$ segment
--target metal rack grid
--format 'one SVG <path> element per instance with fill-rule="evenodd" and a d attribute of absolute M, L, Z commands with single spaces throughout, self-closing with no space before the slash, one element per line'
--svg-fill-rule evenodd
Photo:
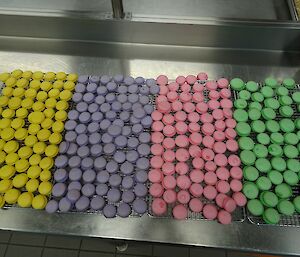
<path fill-rule="evenodd" d="M 287 226 L 300 227 L 300 214 L 296 212 L 292 215 L 286 215 L 280 214 L 280 219 L 278 224 L 269 224 L 264 221 L 262 217 L 255 216 L 253 215 L 245 208 L 245 214 L 250 223 L 257 225 L 264 226 Z M 292 186 L 292 191 L 293 193 L 291 198 L 293 199 L 295 197 L 300 195 L 300 183 L 296 184 L 298 185 Z M 291 106 L 293 109 L 294 113 L 291 119 L 295 119 L 300 117 L 300 113 L 297 108 L 297 104 L 293 103 Z M 300 91 L 300 85 L 298 84 L 297 84 L 294 89 L 289 89 L 289 96 L 290 96 L 295 92 Z M 231 90 L 233 94 L 233 101 L 238 99 L 238 91 L 231 89 Z M 278 121 L 282 119 L 283 118 L 285 118 L 279 114 L 278 110 L 276 110 L 276 120 Z M 256 137 L 256 133 L 251 132 L 250 137 L 255 141 L 253 142 L 257 142 Z M 264 85 L 260 83 L 259 83 L 258 84 L 260 88 Z M 274 191 L 274 186 L 270 189 Z M 274 98 L 278 99 L 277 94 Z M 297 160 L 300 160 L 299 156 Z"/>
<path fill-rule="evenodd" d="M 161 216 L 157 216 L 153 213 L 151 209 L 151 205 L 153 200 L 153 198 L 149 193 L 149 206 L 148 208 L 149 210 L 149 216 L 153 218 L 162 218 L 166 219 L 170 218 L 173 219 L 172 209 L 177 204 L 171 204 L 173 205 L 168 204 L 167 207 L 167 213 Z M 232 221 L 235 222 L 242 222 L 244 221 L 246 217 L 245 208 L 243 207 L 237 207 L 235 211 L 232 214 Z M 197 213 L 193 212 L 189 209 L 188 208 L 188 213 L 187 220 L 208 220 L 201 214 L 203 213 Z M 204 102 L 208 102 L 209 100 L 208 95 L 210 90 L 204 89 L 203 93 L 204 97 Z M 214 201 L 210 201 L 204 197 L 203 196 L 199 198 L 204 204 L 214 203 Z M 190 159 L 188 162 L 190 169 L 193 169 L 192 162 Z M 197 82 L 203 84 L 205 84 L 207 81 L 198 80 Z M 225 155 L 227 155 L 230 153 L 226 150 Z M 169 80 L 169 83 L 176 81 L 174 80 Z M 155 106 L 155 99 L 153 100 L 154 104 L 154 108 Z M 202 187 L 204 185 L 203 181 L 202 183 Z M 177 174 L 174 175 L 177 177 Z M 152 156 L 151 154 L 150 159 Z M 176 150 L 176 145 L 175 148 Z M 150 186 L 150 181 L 149 184 Z"/>

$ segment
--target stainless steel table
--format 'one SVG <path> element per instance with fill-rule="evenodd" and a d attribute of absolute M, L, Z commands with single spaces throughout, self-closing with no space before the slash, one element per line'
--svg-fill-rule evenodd
<path fill-rule="evenodd" d="M 300 78 L 300 26 L 295 23 L 260 22 L 209 20 L 194 20 L 149 19 L 132 16 L 132 20 L 116 21 L 96 16 L 75 15 L 68 13 L 56 13 L 46 14 L 36 13 L 18 14 L 5 12 L 0 15 L 0 30 L 0 72 L 14 69 L 75 72 L 82 74 L 111 74 L 122 73 L 134 76 L 155 77 L 162 73 L 174 79 L 178 74 L 196 74 L 201 71 L 207 72 L 211 78 L 240 76 L 245 80 L 254 80 L 259 81 L 270 75 L 280 78 L 291 76 L 298 82 Z M 114 219 L 106 219 L 100 215 L 75 213 L 50 215 L 45 212 L 28 209 L 11 208 L 0 210 L 0 228 L 2 229 L 101 237 L 216 247 L 282 254 L 293 254 L 300 255 L 300 228 L 288 226 L 255 225 L 248 222 L 246 217 L 245 222 L 234 222 L 230 225 L 221 225 L 216 222 L 197 220 L 178 221 L 162 218 L 153 218 L 146 215 L 140 218 Z"/>

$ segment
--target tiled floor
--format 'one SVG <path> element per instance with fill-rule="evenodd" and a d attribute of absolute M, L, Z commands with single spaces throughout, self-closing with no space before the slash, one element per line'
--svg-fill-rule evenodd
<path fill-rule="evenodd" d="M 69 236 L 59 236 L 39 234 L 18 232 L 0 231 L 0 257 L 145 257 L 149 256 L 154 257 L 260 257 L 258 256 L 270 257 L 270 255 L 266 256 L 262 255 L 237 252 L 206 248 L 198 247 L 190 247 L 160 244 L 133 242 L 127 242 L 129 247 L 124 251 L 117 250 L 123 247 L 125 242 L 121 241 L 95 238 L 85 238 Z"/>

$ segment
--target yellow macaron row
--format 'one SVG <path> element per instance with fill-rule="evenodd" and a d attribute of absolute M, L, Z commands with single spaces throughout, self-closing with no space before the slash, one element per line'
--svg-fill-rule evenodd
<path fill-rule="evenodd" d="M 62 140 L 62 133 L 64 129 L 64 123 L 67 118 L 67 111 L 69 107 L 68 101 L 72 98 L 72 94 L 77 78 L 76 74 L 66 74 L 62 72 L 55 73 L 51 72 L 44 73 L 39 71 L 36 72 L 16 70 L 10 73 L 4 73 L 0 74 L 0 81 L 3 81 L 5 85 L 0 96 L 0 208 L 5 204 L 17 204 L 21 207 L 32 207 L 36 209 L 44 209 L 46 205 L 53 186 L 51 182 L 52 176 L 51 169 L 54 164 L 54 158 L 58 154 L 59 150 L 58 146 Z"/>

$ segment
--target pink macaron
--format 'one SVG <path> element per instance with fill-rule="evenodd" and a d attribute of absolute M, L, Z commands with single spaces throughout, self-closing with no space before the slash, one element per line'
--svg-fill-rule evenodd
<path fill-rule="evenodd" d="M 191 85 L 193 85 L 197 80 L 196 76 L 192 75 L 188 75 L 186 78 L 186 82 Z"/>
<path fill-rule="evenodd" d="M 227 181 L 229 179 L 230 175 L 230 173 L 226 167 L 219 167 L 218 169 L 217 167 L 216 174 L 218 178 L 218 179 L 222 180 L 226 180 Z"/>
<path fill-rule="evenodd" d="M 160 169 L 162 166 L 164 162 L 162 158 L 159 156 L 153 156 L 150 160 L 150 164 L 152 168 L 156 169 Z"/>
<path fill-rule="evenodd" d="M 200 197 L 202 195 L 203 191 L 203 187 L 200 185 L 202 184 L 194 183 L 190 186 L 189 190 L 191 194 L 195 197 Z"/>
<path fill-rule="evenodd" d="M 166 139 L 165 137 L 162 143 L 163 147 L 166 149 L 173 149 L 175 146 L 175 140 L 172 138 L 167 137 Z"/>
<path fill-rule="evenodd" d="M 201 170 L 197 169 L 195 169 L 191 171 L 189 175 L 192 182 L 197 183 L 201 183 L 204 179 L 204 174 Z"/>
<path fill-rule="evenodd" d="M 177 193 L 173 190 L 166 190 L 163 194 L 163 198 L 166 203 L 169 204 L 175 203 L 177 199 Z"/>
<path fill-rule="evenodd" d="M 209 90 L 216 90 L 218 86 L 216 82 L 217 81 L 207 81 L 206 84 L 206 88 Z"/>
<path fill-rule="evenodd" d="M 233 104 L 231 100 L 227 99 L 222 99 L 220 102 L 220 104 L 222 108 L 226 108 L 231 109 L 233 106 Z"/>
<path fill-rule="evenodd" d="M 203 208 L 203 204 L 199 199 L 195 198 L 194 198 L 192 199 L 191 199 L 189 203 L 189 207 L 192 212 L 199 213 L 201 212 Z"/>
<path fill-rule="evenodd" d="M 223 98 L 230 98 L 231 96 L 231 92 L 228 88 L 224 88 L 220 90 L 220 96 Z"/>
<path fill-rule="evenodd" d="M 206 219 L 211 220 L 217 219 L 216 218 L 218 214 L 218 211 L 215 205 L 211 204 L 206 204 L 203 208 L 203 215 Z"/>
<path fill-rule="evenodd" d="M 192 145 L 190 146 L 188 151 L 189 151 L 190 156 L 194 158 L 195 157 L 201 157 L 201 148 L 199 146 L 195 145 Z"/>
<path fill-rule="evenodd" d="M 232 217 L 230 213 L 224 210 L 220 210 L 218 213 L 218 214 L 217 218 L 220 223 L 226 225 L 231 223 L 232 219 Z"/>
<path fill-rule="evenodd" d="M 184 84 L 186 81 L 185 77 L 183 76 L 179 76 L 176 78 L 176 82 L 180 85 Z"/>
<path fill-rule="evenodd" d="M 151 115 L 151 116 L 154 122 L 155 121 L 161 121 L 163 116 L 164 115 L 160 112 L 156 110 L 154 110 Z"/>
<path fill-rule="evenodd" d="M 180 162 L 186 162 L 190 157 L 188 150 L 184 148 L 178 148 L 176 151 L 175 155 L 177 160 Z"/>
<path fill-rule="evenodd" d="M 213 151 L 211 149 L 205 148 L 202 150 L 202 158 L 206 161 L 210 161 L 214 160 L 215 155 Z"/>
<path fill-rule="evenodd" d="M 212 123 L 213 121 L 213 116 L 211 114 L 207 113 L 203 113 L 202 115 L 201 113 L 200 119 L 202 123 Z"/>
<path fill-rule="evenodd" d="M 241 161 L 239 157 L 236 155 L 232 155 L 234 154 L 230 155 L 228 158 L 228 162 L 230 166 L 231 165 L 233 167 L 239 167 L 241 165 Z"/>
<path fill-rule="evenodd" d="M 193 85 L 192 89 L 193 88 L 194 93 L 201 92 L 203 92 L 205 88 L 206 87 L 202 84 L 197 82 Z"/>
<path fill-rule="evenodd" d="M 220 96 L 219 92 L 215 90 L 211 90 L 210 92 L 209 90 L 209 93 L 208 97 L 213 100 L 217 100 L 221 97 Z"/>
<path fill-rule="evenodd" d="M 236 179 L 232 179 L 230 183 L 230 187 L 233 192 L 240 192 L 242 190 L 243 186 L 241 181 Z"/>
<path fill-rule="evenodd" d="M 210 185 L 208 185 L 204 187 L 203 194 L 208 200 L 212 200 L 216 198 L 215 197 L 217 196 L 217 191 L 215 187 Z"/>
<path fill-rule="evenodd" d="M 162 183 L 163 187 L 166 189 L 174 189 L 176 186 L 176 180 L 172 175 L 168 175 L 164 177 Z"/>
<path fill-rule="evenodd" d="M 194 122 L 190 122 L 188 125 L 188 131 L 191 133 L 195 133 L 200 132 L 200 125 L 198 123 Z"/>
<path fill-rule="evenodd" d="M 168 101 L 167 97 L 164 95 L 158 95 L 155 100 L 157 104 L 158 103 Z"/>
<path fill-rule="evenodd" d="M 155 215 L 160 216 L 164 215 L 167 211 L 167 205 L 165 201 L 163 199 L 159 198 L 155 198 L 152 202 L 151 207 L 152 211 Z"/>
<path fill-rule="evenodd" d="M 195 111 L 195 104 L 191 102 L 187 102 L 183 104 L 183 110 L 187 113 L 191 113 Z"/>
<path fill-rule="evenodd" d="M 226 141 L 226 148 L 231 152 L 235 152 L 237 151 L 239 147 L 238 146 L 238 142 L 237 144 L 236 140 L 235 140 L 230 139 Z"/>
<path fill-rule="evenodd" d="M 148 178 L 150 182 L 154 183 L 158 183 L 162 181 L 163 177 L 163 176 L 162 172 L 158 169 L 151 169 L 148 174 Z"/>
<path fill-rule="evenodd" d="M 204 169 L 209 172 L 215 172 L 216 168 L 217 170 L 217 165 L 212 161 L 206 161 L 205 164 Z"/>
<path fill-rule="evenodd" d="M 222 142 L 215 142 L 213 148 L 214 152 L 218 154 L 220 153 L 222 154 L 226 152 L 226 144 Z"/>
<path fill-rule="evenodd" d="M 157 84 L 161 86 L 163 85 L 167 85 L 168 81 L 168 77 L 164 75 L 159 75 L 156 79 Z"/>
<path fill-rule="evenodd" d="M 224 115 L 222 110 L 220 109 L 215 109 L 212 111 L 212 115 L 215 120 L 222 120 L 224 119 Z"/>
<path fill-rule="evenodd" d="M 188 121 L 194 123 L 195 123 L 199 122 L 200 118 L 200 115 L 196 112 L 192 112 L 188 114 Z"/>
<path fill-rule="evenodd" d="M 224 131 L 226 127 L 226 123 L 222 120 L 216 120 L 214 126 L 215 124 L 215 129 L 219 131 Z"/>
<path fill-rule="evenodd" d="M 217 81 L 218 87 L 222 89 L 223 88 L 228 88 L 229 82 L 226 78 L 221 78 Z"/>
<path fill-rule="evenodd" d="M 158 144 L 162 143 L 164 139 L 164 135 L 160 132 L 153 132 L 151 135 L 151 139 L 152 143 Z"/>
<path fill-rule="evenodd" d="M 180 175 L 184 175 L 188 173 L 189 169 L 189 167 L 187 163 L 183 162 L 177 162 L 175 166 L 175 169 L 176 173 Z"/>
<path fill-rule="evenodd" d="M 192 164 L 195 169 L 202 169 L 204 166 L 204 160 L 202 158 L 198 157 L 197 157 L 192 160 Z M 203 157 L 203 152 L 202 155 Z"/>
<path fill-rule="evenodd" d="M 150 195 L 154 197 L 161 197 L 163 195 L 164 191 L 164 189 L 160 183 L 154 183 L 150 185 L 149 190 Z"/>
<path fill-rule="evenodd" d="M 187 204 L 189 202 L 191 197 L 189 192 L 185 190 L 180 190 L 177 194 L 177 199 L 179 203 L 183 204 Z"/>
<path fill-rule="evenodd" d="M 225 118 L 232 118 L 233 114 L 233 112 L 231 108 L 223 108 L 223 113 Z"/>
<path fill-rule="evenodd" d="M 173 91 L 169 91 L 167 94 L 167 97 L 168 101 L 173 102 L 177 100 L 178 98 L 179 97 L 177 92 Z"/>
<path fill-rule="evenodd" d="M 190 92 L 191 88 L 191 87 L 188 83 L 184 83 L 181 87 L 181 91 L 184 92 Z"/>
<path fill-rule="evenodd" d="M 213 124 L 207 122 L 203 123 L 203 124 L 201 128 L 202 133 L 207 136 L 208 135 L 212 135 L 214 133 L 215 129 Z"/>
<path fill-rule="evenodd" d="M 167 95 L 167 94 L 169 91 L 168 87 L 164 85 L 163 85 L 159 87 L 160 89 L 159 94 L 162 95 Z"/>
<path fill-rule="evenodd" d="M 237 135 L 236 131 L 232 128 L 228 128 L 226 129 L 225 130 L 225 134 L 228 139 L 235 139 L 236 135 Z"/>
<path fill-rule="evenodd" d="M 247 200 L 244 194 L 240 192 L 236 192 L 234 193 L 233 193 L 232 197 L 236 204 L 238 206 L 242 207 L 246 205 L 247 201 Z"/>
<path fill-rule="evenodd" d="M 202 81 L 209 79 L 208 78 L 208 77 L 207 73 L 204 72 L 200 72 L 197 76 L 198 79 Z"/>
<path fill-rule="evenodd" d="M 181 175 L 177 177 L 176 181 L 177 185 L 180 189 L 185 190 L 189 189 L 189 186 L 190 188 L 192 182 L 191 181 L 189 177 L 185 175 Z"/>
<path fill-rule="evenodd" d="M 191 133 L 189 137 L 189 140 L 192 145 L 200 145 L 202 141 L 202 135 L 200 133 L 194 132 L 195 133 Z"/>
<path fill-rule="evenodd" d="M 214 158 L 214 162 L 215 162 L 217 166 L 221 167 L 225 167 L 228 163 L 228 161 L 226 155 L 222 154 L 216 154 Z"/>
<path fill-rule="evenodd" d="M 208 148 L 212 149 L 215 142 L 214 138 L 211 136 L 204 136 L 202 142 L 203 145 L 207 148 Z"/>
<path fill-rule="evenodd" d="M 152 123 L 152 127 L 151 127 L 154 132 L 159 132 L 163 130 L 164 126 L 164 124 L 160 121 L 155 121 Z"/>
<path fill-rule="evenodd" d="M 184 205 L 180 204 L 174 207 L 172 212 L 175 219 L 181 220 L 186 219 L 188 215 L 188 211 L 186 207 Z"/>
<path fill-rule="evenodd" d="M 165 114 L 162 119 L 162 122 L 166 125 L 172 125 L 174 123 L 175 119 L 173 115 L 169 114 Z"/>
<path fill-rule="evenodd" d="M 202 92 L 195 92 L 192 97 L 193 102 L 198 103 L 200 103 L 204 101 L 204 97 Z"/>
<path fill-rule="evenodd" d="M 171 103 L 171 107 L 174 112 L 181 111 L 183 107 L 183 104 L 179 101 L 177 100 Z"/>
<path fill-rule="evenodd" d="M 234 200 L 232 198 L 228 197 L 224 199 L 223 204 L 223 208 L 230 213 L 232 213 L 236 208 L 236 204 Z"/>
<path fill-rule="evenodd" d="M 230 170 L 230 176 L 234 179 L 241 180 L 243 177 L 243 172 L 241 168 L 236 166 L 234 168 L 233 166 Z"/>
<path fill-rule="evenodd" d="M 229 118 L 228 117 L 225 121 L 226 126 L 229 128 L 235 128 L 237 123 L 236 122 L 234 119 Z"/>
<path fill-rule="evenodd" d="M 168 87 L 170 91 L 177 91 L 179 88 L 179 84 L 175 82 L 172 82 L 168 84 Z"/>
<path fill-rule="evenodd" d="M 162 155 L 162 152 L 163 154 L 164 149 L 161 144 L 153 144 L 150 149 L 151 149 L 151 153 L 154 155 Z"/>
<path fill-rule="evenodd" d="M 175 165 L 171 162 L 166 162 L 162 165 L 161 169 L 164 175 L 171 175 L 175 173 Z"/>
<path fill-rule="evenodd" d="M 219 193 L 227 194 L 230 190 L 230 186 L 228 182 L 224 180 L 219 180 L 216 185 L 216 188 Z"/>
<path fill-rule="evenodd" d="M 221 108 L 220 107 L 220 102 L 216 100 L 209 100 L 207 104 L 208 104 L 209 109 L 213 110 Z"/>
<path fill-rule="evenodd" d="M 174 117 L 176 121 L 185 121 L 187 118 L 187 114 L 183 111 L 179 111 L 175 113 Z"/>
<path fill-rule="evenodd" d="M 221 142 L 219 141 L 223 142 L 225 140 L 226 136 L 224 132 L 222 131 L 216 130 L 215 132 L 214 130 L 213 136 L 215 140 Z"/>
<path fill-rule="evenodd" d="M 209 172 L 211 171 L 207 172 L 206 172 L 204 176 L 204 180 L 207 185 L 215 185 L 217 181 L 217 177 L 215 173 L 213 172 Z"/>
<path fill-rule="evenodd" d="M 157 110 L 163 113 L 169 113 L 171 110 L 171 104 L 167 101 L 164 101 L 157 103 Z"/>
<path fill-rule="evenodd" d="M 220 193 L 216 196 L 215 201 L 218 207 L 223 208 L 224 204 L 224 200 L 228 198 L 229 198 L 226 194 Z"/>
<path fill-rule="evenodd" d="M 196 106 L 196 111 L 200 114 L 206 113 L 208 110 L 208 105 L 204 102 L 199 102 L 201 103 L 197 103 Z"/>
<path fill-rule="evenodd" d="M 163 134 L 167 137 L 172 137 L 176 134 L 176 130 L 174 126 L 170 125 L 165 125 L 163 129 Z M 163 141 L 162 139 L 161 143 Z"/>
<path fill-rule="evenodd" d="M 187 92 L 182 92 L 181 94 L 180 92 L 179 98 L 182 103 L 184 103 L 188 102 L 192 100 L 192 96 L 191 93 Z"/>
<path fill-rule="evenodd" d="M 182 147 L 183 148 L 188 146 L 189 144 L 189 138 L 185 135 L 178 135 L 175 139 L 175 143 L 178 147 Z"/>

